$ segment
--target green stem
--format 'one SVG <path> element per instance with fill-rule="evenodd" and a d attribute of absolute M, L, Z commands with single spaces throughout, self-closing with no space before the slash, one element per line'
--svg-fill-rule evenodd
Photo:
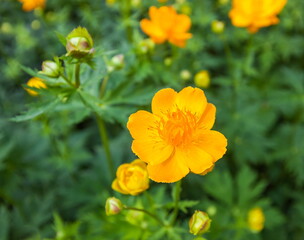
<path fill-rule="evenodd" d="M 181 185 L 182 181 L 181 180 L 177 182 L 176 181 L 174 196 L 174 208 L 171 221 L 171 226 L 173 226 L 176 220 L 178 214 L 179 206 L 180 197 L 181 189 Z"/>
<path fill-rule="evenodd" d="M 100 90 L 100 94 L 99 95 L 101 99 L 104 94 L 107 83 L 109 79 L 109 75 L 106 75 L 103 80 L 101 86 Z"/>
<path fill-rule="evenodd" d="M 113 160 L 111 154 L 109 145 L 109 141 L 105 126 L 103 119 L 97 114 L 95 114 L 96 116 L 99 132 L 101 138 L 102 144 L 104 148 L 107 161 L 111 177 L 113 180 L 115 177 L 115 170 Z"/>
<path fill-rule="evenodd" d="M 75 88 L 75 86 L 65 75 L 61 74 L 60 76 L 72 87 Z"/>
<path fill-rule="evenodd" d="M 130 3 L 131 1 L 129 0 L 125 0 L 121 2 L 121 13 L 123 18 L 123 22 L 124 22 L 126 28 L 127 38 L 129 42 L 132 42 L 133 37 L 132 28 L 130 25 L 131 6 Z"/>
<path fill-rule="evenodd" d="M 148 215 L 153 218 L 163 226 L 165 226 L 165 225 L 162 220 L 155 215 L 144 209 L 142 209 L 131 207 L 126 207 L 123 209 L 128 210 L 132 210 L 142 212 Z"/>
<path fill-rule="evenodd" d="M 76 63 L 75 70 L 75 85 L 77 89 L 80 85 L 80 67 L 81 63 Z"/>

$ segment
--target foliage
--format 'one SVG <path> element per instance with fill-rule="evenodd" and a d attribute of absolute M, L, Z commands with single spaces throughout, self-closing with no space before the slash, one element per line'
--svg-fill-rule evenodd
<path fill-rule="evenodd" d="M 149 6 L 162 6 L 157 0 L 143 1 L 118 0 L 112 5 L 110 1 L 80 0 L 47 0 L 45 9 L 23 13 L 20 2 L 13 0 L 2 0 L 0 11 L 0 65 L 2 73 L 0 95 L 0 240 L 60 240 L 139 239 L 164 240 L 195 239 L 188 231 L 188 222 L 195 209 L 206 211 L 212 220 L 210 231 L 203 237 L 209 240 L 242 239 L 250 240 L 267 239 L 283 240 L 288 239 L 301 240 L 304 235 L 304 209 L 303 205 L 304 163 L 303 137 L 304 133 L 304 44 L 303 0 L 290 0 L 280 15 L 280 24 L 261 29 L 255 34 L 249 34 L 247 30 L 232 26 L 228 17 L 231 3 L 223 1 L 202 0 L 169 1 L 177 10 L 190 16 L 192 23 L 191 31 L 193 38 L 188 40 L 185 48 L 178 48 L 167 43 L 150 47 L 144 40 L 148 37 L 140 30 L 139 21 L 147 16 Z M 183 181 L 181 188 L 151 182 L 149 191 L 137 196 L 123 195 L 112 191 L 110 186 L 114 178 L 107 161 L 108 156 L 102 131 L 106 130 L 109 140 L 109 150 L 116 170 L 120 164 L 133 161 L 136 157 L 130 150 L 131 138 L 125 126 L 129 115 L 139 109 L 148 110 L 153 96 L 160 88 L 171 87 L 178 91 L 189 85 L 195 86 L 193 79 L 183 80 L 181 74 L 185 69 L 193 76 L 202 70 L 208 70 L 210 77 L 210 86 L 204 90 L 209 102 L 217 106 L 216 127 L 228 138 L 228 151 L 211 172 L 204 176 L 191 175 Z M 79 78 L 81 82 L 79 89 L 74 86 L 76 61 L 66 54 L 65 37 L 78 26 L 86 27 L 94 41 L 94 56 L 81 63 Z M 163 225 L 147 214 L 141 215 L 126 209 L 120 215 L 106 216 L 104 206 L 107 198 L 113 195 L 121 200 L 126 206 L 144 209 L 154 214 L 163 221 Z M 41 62 L 57 57 L 64 63 L 65 75 L 55 79 L 39 74 Z M 247 212 L 254 207 L 262 207 L 266 219 L 264 231 L 257 233 L 250 232 L 247 225 Z M 31 76 L 42 77 L 47 84 L 49 89 L 34 90 L 40 93 L 38 97 L 30 97 L 23 88 Z M 118 54 L 124 54 L 124 67 L 110 71 L 111 58 Z M 223 33 L 212 33 L 211 24 L 214 19 L 226 23 Z M 72 81 L 70 85 L 64 77 Z"/>

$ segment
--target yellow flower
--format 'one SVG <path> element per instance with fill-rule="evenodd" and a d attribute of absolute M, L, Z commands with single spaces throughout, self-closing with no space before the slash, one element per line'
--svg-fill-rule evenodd
<path fill-rule="evenodd" d="M 146 165 L 143 161 L 142 161 L 138 159 L 130 163 L 120 165 L 116 173 L 117 177 L 114 181 L 113 180 L 112 187 L 114 190 L 124 194 L 136 195 L 144 191 L 149 188 L 149 180 Z"/>
<path fill-rule="evenodd" d="M 191 38 L 192 34 L 187 32 L 191 26 L 191 19 L 187 15 L 181 14 L 177 14 L 174 8 L 169 6 L 163 6 L 159 8 L 152 6 L 149 10 L 149 15 L 151 20 L 145 19 L 141 20 L 140 24 L 143 32 L 150 36 L 150 37 L 155 43 L 160 44 L 168 41 L 173 44 L 179 47 L 184 47 L 186 44 L 186 40 Z"/>
<path fill-rule="evenodd" d="M 41 79 L 37 77 L 35 77 L 31 78 L 27 83 L 27 86 L 40 89 L 43 88 L 47 88 L 46 84 L 44 83 L 43 79 Z M 25 88 L 25 89 L 29 94 L 33 96 L 37 96 L 38 94 L 39 93 L 31 89 Z"/>
<path fill-rule="evenodd" d="M 23 4 L 22 9 L 25 11 L 31 11 L 38 8 L 44 8 L 45 6 L 45 4 L 46 0 L 18 0 Z"/>
<path fill-rule="evenodd" d="M 201 174 L 205 173 L 212 168 L 215 162 L 223 156 L 226 151 L 227 141 L 224 135 L 216 131 L 211 130 L 215 121 L 215 115 L 216 109 L 214 105 L 208 102 L 203 91 L 199 88 L 187 87 L 177 93 L 172 88 L 163 89 L 157 92 L 152 100 L 152 113 L 145 111 L 138 111 L 130 116 L 127 126 L 133 138 L 132 151 L 142 160 L 148 164 L 147 168 L 150 178 L 157 182 L 175 182 L 186 176 L 190 171 L 197 174 Z"/>
<path fill-rule="evenodd" d="M 199 72 L 195 75 L 194 80 L 195 85 L 202 88 L 208 88 L 210 84 L 210 79 L 209 72 L 205 70 L 203 70 Z"/>
<path fill-rule="evenodd" d="M 237 27 L 246 27 L 250 33 L 254 33 L 258 31 L 262 27 L 266 27 L 275 24 L 279 23 L 279 20 L 276 15 L 280 13 L 288 0 L 258 0 L 260 1 L 252 0 L 233 0 L 232 6 L 233 6 L 228 16 L 232 19 L 232 24 Z"/>
<path fill-rule="evenodd" d="M 264 227 L 265 217 L 263 212 L 261 208 L 257 207 L 256 207 L 252 209 L 248 212 L 248 223 L 250 230 L 252 230 L 254 232 L 260 232 Z"/>

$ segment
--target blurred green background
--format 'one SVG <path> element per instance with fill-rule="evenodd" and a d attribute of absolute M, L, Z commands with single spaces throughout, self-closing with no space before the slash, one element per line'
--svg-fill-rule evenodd
<path fill-rule="evenodd" d="M 113 4 L 95 0 L 47 0 L 45 9 L 24 13 L 18 0 L 0 0 L 0 66 L 1 71 L 0 110 L 0 240 L 79 239 L 87 240 L 108 239 L 168 239 L 158 232 L 154 222 L 148 230 L 145 225 L 126 221 L 125 215 L 106 217 L 104 211 L 105 199 L 113 194 L 129 204 L 139 204 L 148 208 L 152 204 L 143 197 L 130 197 L 111 192 L 111 180 L 94 117 L 75 101 L 68 102 L 50 112 L 24 122 L 16 122 L 9 120 L 39 103 L 42 99 L 30 97 L 22 87 L 31 76 L 22 70 L 21 65 L 40 70 L 42 61 L 64 54 L 65 49 L 58 40 L 56 32 L 66 36 L 71 30 L 79 26 L 86 27 L 92 36 L 96 49 L 106 52 L 108 58 L 120 53 L 125 55 L 125 68 L 110 75 L 108 91 L 127 81 L 132 83 L 122 92 L 120 108 L 111 108 L 105 118 L 116 167 L 135 158 L 130 149 L 131 138 L 125 126 L 129 114 L 139 109 L 149 109 L 152 96 L 159 88 L 172 87 L 179 91 L 183 86 L 194 85 L 193 75 L 201 70 L 208 70 L 211 78 L 210 88 L 204 89 L 209 101 L 217 106 L 217 118 L 215 128 L 228 138 L 228 151 L 212 172 L 205 176 L 190 175 L 183 182 L 182 199 L 197 201 L 190 211 L 179 214 L 179 222 L 185 231 L 176 230 L 174 239 L 193 239 L 187 228 L 187 222 L 195 209 L 207 211 L 212 219 L 212 228 L 205 238 L 220 240 L 262 239 L 273 240 L 304 240 L 304 62 L 304 37 L 303 0 L 289 0 L 279 17 L 281 23 L 263 29 L 251 36 L 246 30 L 232 26 L 228 16 L 232 4 L 228 1 L 202 0 L 167 1 L 176 7 L 177 11 L 186 13 L 191 17 L 193 38 L 188 41 L 186 48 L 178 49 L 167 44 L 155 46 L 151 53 L 140 52 L 141 41 L 147 37 L 140 30 L 139 21 L 146 17 L 149 6 L 161 6 L 156 0 L 118 0 Z M 247 212 L 254 207 L 262 207 L 266 218 L 265 227 L 260 233 L 252 233 L 246 224 Z M 157 207 L 170 203 L 170 185 L 152 183 L 150 192 Z M 88 69 L 81 75 L 84 81 L 100 81 L 106 73 L 105 57 L 96 55 L 96 69 Z M 214 19 L 225 22 L 225 31 L 221 34 L 212 33 L 211 23 Z M 192 76 L 186 82 L 181 75 L 181 70 L 187 70 Z M 150 224 L 148 218 L 139 221 Z"/>

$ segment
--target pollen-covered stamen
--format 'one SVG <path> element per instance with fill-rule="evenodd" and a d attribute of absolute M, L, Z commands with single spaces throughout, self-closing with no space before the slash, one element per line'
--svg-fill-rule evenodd
<path fill-rule="evenodd" d="M 167 116 L 160 119 L 158 127 L 158 131 L 160 136 L 171 145 L 178 146 L 186 144 L 190 142 L 197 126 L 198 120 L 194 114 L 189 111 L 181 111 L 180 109 L 176 109 L 176 111 L 168 113 Z"/>

